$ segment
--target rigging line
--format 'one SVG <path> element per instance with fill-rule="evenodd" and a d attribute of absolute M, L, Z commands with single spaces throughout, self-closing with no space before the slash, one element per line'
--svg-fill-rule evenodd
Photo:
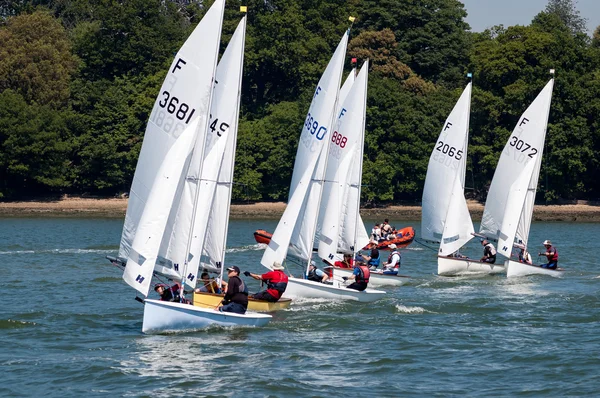
<path fill-rule="evenodd" d="M 438 251 L 438 249 L 432 247 L 427 245 L 419 240 L 415 238 L 413 241 L 437 253 Z"/>

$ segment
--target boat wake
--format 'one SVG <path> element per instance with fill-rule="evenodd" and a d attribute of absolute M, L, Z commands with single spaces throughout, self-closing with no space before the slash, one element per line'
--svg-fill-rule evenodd
<path fill-rule="evenodd" d="M 268 246 L 265 244 L 261 244 L 257 243 L 257 244 L 250 245 L 239 247 L 230 248 L 226 249 L 226 253 L 238 253 L 250 251 L 256 251 L 263 250 Z"/>
<path fill-rule="evenodd" d="M 397 311 L 401 313 L 410 314 L 422 314 L 430 311 L 426 311 L 424 308 L 420 307 L 408 307 L 403 305 L 397 304 L 395 306 Z"/>

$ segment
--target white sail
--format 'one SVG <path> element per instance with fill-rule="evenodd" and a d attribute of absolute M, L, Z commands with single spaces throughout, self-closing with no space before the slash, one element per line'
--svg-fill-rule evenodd
<path fill-rule="evenodd" d="M 422 214 L 421 235 L 422 239 L 433 242 L 440 242 L 442 237 L 456 176 L 458 176 L 462 190 L 464 191 L 464 185 L 466 165 L 470 106 L 472 83 L 469 83 L 466 87 L 446 120 L 429 160 L 422 198 Z"/>
<path fill-rule="evenodd" d="M 171 210 L 177 187 L 182 174 L 185 161 L 191 150 L 193 142 L 197 133 L 200 118 L 196 118 L 184 131 L 167 153 L 158 171 L 151 190 L 147 196 L 146 206 L 138 224 L 136 235 L 128 252 L 127 262 L 124 270 L 123 279 L 142 294 L 147 296 L 164 230 Z"/>
<path fill-rule="evenodd" d="M 497 251 L 506 257 L 510 258 L 517 229 L 519 222 L 523 217 L 524 213 L 524 206 L 530 183 L 536 162 L 537 155 L 532 159 L 526 160 L 526 165 L 519 176 L 510 187 L 508 191 L 507 202 L 505 209 L 505 214 L 503 218 L 498 241 Z"/>
<path fill-rule="evenodd" d="M 294 254 L 305 259 L 310 258 L 316 226 L 318 209 L 320 198 L 320 185 L 319 180 L 323 178 L 316 173 L 318 160 L 324 148 L 327 148 L 330 136 L 329 132 L 339 92 L 349 32 L 346 31 L 318 84 L 302 130 L 295 161 L 288 204 L 281 219 L 261 260 L 262 264 L 267 267 L 271 267 L 274 261 L 283 262 L 287 254 L 290 243 L 294 245 Z"/>
<path fill-rule="evenodd" d="M 318 254 L 322 258 L 332 262 L 342 243 L 342 250 L 346 252 L 354 252 L 357 229 L 357 224 L 359 220 L 360 177 L 356 178 L 357 170 L 361 171 L 361 167 L 356 168 L 362 163 L 362 150 L 364 142 L 368 64 L 368 60 L 363 66 L 355 82 L 342 105 L 337 121 L 337 125 L 332 135 L 325 179 L 325 187 L 322 202 L 326 203 L 318 248 Z"/>
<path fill-rule="evenodd" d="M 487 197 L 479 233 L 493 240 L 498 239 L 501 226 L 506 210 L 508 195 L 508 189 L 521 174 L 529 159 L 535 158 L 536 163 L 532 177 L 530 189 L 526 202 L 528 217 L 518 229 L 518 236 L 525 242 L 528 235 L 539 173 L 545 138 L 547 122 L 552 94 L 553 80 L 550 80 L 541 92 L 523 114 L 512 133 L 501 154 Z"/>
<path fill-rule="evenodd" d="M 200 118 L 199 126 L 204 126 L 207 120 L 217 55 L 220 38 L 221 24 L 224 7 L 224 0 L 217 0 L 183 45 L 176 55 L 158 95 L 149 119 L 129 196 L 128 206 L 119 251 L 119 257 L 127 259 L 157 174 L 171 148 L 183 132 L 195 119 Z"/>
<path fill-rule="evenodd" d="M 201 259 L 201 266 L 205 269 L 222 272 L 224 261 L 232 190 L 235 153 L 237 137 L 244 53 L 244 48 L 246 25 L 246 17 L 244 17 L 239 24 L 219 64 L 217 72 L 217 85 L 212 114 L 219 120 L 224 120 L 229 126 L 226 130 L 226 136 L 219 136 L 219 142 L 223 141 L 225 145 L 221 158 L 219 172 L 215 182 L 216 188 L 206 229 L 206 237 L 203 247 Z"/>
<path fill-rule="evenodd" d="M 441 242 L 440 241 L 439 255 L 443 256 L 447 256 L 457 251 L 469 241 L 473 238 L 474 228 L 464 194 L 463 186 L 459 175 L 455 175 L 454 184 L 447 210 Z"/>
<path fill-rule="evenodd" d="M 335 128 L 339 119 L 340 112 L 343 104 L 356 78 L 356 68 L 353 68 L 347 77 L 339 92 L 338 105 L 337 105 L 335 114 L 338 118 L 334 122 L 333 128 Z M 322 200 L 320 203 L 317 226 L 316 239 L 317 243 L 320 239 L 321 233 L 324 218 L 327 211 L 327 200 Z M 330 193 L 331 185 L 328 181 L 328 178 L 326 174 L 323 187 L 322 196 L 324 197 L 328 197 Z"/>

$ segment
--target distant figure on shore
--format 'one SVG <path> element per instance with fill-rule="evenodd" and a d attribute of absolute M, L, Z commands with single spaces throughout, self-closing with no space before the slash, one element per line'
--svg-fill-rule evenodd
<path fill-rule="evenodd" d="M 484 247 L 483 256 L 480 260 L 482 262 L 493 264 L 495 263 L 496 259 L 496 250 L 492 243 L 485 239 L 484 238 L 481 242 L 481 243 Z"/>
<path fill-rule="evenodd" d="M 556 269 L 558 265 L 558 253 L 555 247 L 553 247 L 551 241 L 546 240 L 542 243 L 545 247 L 546 251 L 543 253 L 540 252 L 539 255 L 543 255 L 547 257 L 548 263 L 540 265 L 543 268 Z"/>

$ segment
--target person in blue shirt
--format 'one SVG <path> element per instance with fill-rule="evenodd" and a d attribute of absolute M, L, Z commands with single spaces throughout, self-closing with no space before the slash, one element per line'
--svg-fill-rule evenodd
<path fill-rule="evenodd" d="M 309 268 L 309 271 L 307 275 L 307 279 L 313 281 L 324 283 L 329 279 L 329 276 L 323 271 L 317 268 L 315 261 L 311 261 Z"/>
<path fill-rule="evenodd" d="M 364 260 L 369 268 L 373 270 L 373 269 L 377 269 L 380 264 L 380 255 L 378 249 L 375 247 L 371 249 L 370 255 L 361 255 Z"/>

